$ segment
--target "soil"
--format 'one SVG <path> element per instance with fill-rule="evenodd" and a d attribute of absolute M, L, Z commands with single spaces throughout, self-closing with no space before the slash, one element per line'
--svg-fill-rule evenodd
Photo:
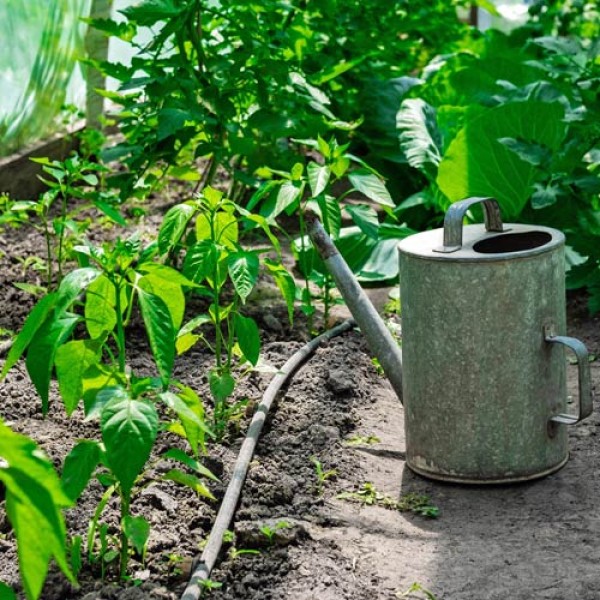
<path fill-rule="evenodd" d="M 381 600 L 401 597 L 446 600 L 565 600 L 597 600 L 600 596 L 600 559 L 598 499 L 600 492 L 599 447 L 596 439 L 600 418 L 598 413 L 570 429 L 570 461 L 559 472 L 538 481 L 508 486 L 471 487 L 427 481 L 405 468 L 403 411 L 388 382 L 377 373 L 361 335 L 354 330 L 320 348 L 285 389 L 272 410 L 248 476 L 234 521 L 232 538 L 225 543 L 221 561 L 210 578 L 218 585 L 206 594 L 216 600 Z M 117 585 L 111 563 L 102 582 L 98 565 L 84 562 L 77 590 L 52 566 L 43 594 L 43 599 L 179 599 L 216 515 L 219 503 L 206 501 L 187 489 L 159 478 L 170 466 L 159 457 L 168 447 L 184 445 L 170 433 L 159 435 L 151 469 L 132 505 L 133 513 L 143 515 L 153 524 L 145 562 L 132 559 L 132 582 Z M 84 421 L 82 412 L 67 419 L 56 389 L 52 390 L 49 415 L 43 419 L 40 404 L 21 361 L 0 385 L 0 416 L 16 430 L 34 438 L 58 467 L 78 439 L 97 436 L 97 424 Z M 30 271 L 25 277 L 18 259 L 42 253 L 40 237 L 23 228 L 0 233 L 0 245 L 7 251 L 0 268 L 0 327 L 18 331 L 32 300 L 11 283 L 33 278 Z M 293 329 L 287 323 L 285 307 L 265 288 L 248 307 L 262 326 L 264 361 L 278 368 L 306 339 L 305 324 L 299 316 Z M 246 412 L 230 429 L 223 444 L 211 444 L 204 463 L 222 480 L 210 488 L 221 499 L 253 408 L 268 384 L 271 373 L 253 373 L 241 384 L 236 397 L 250 399 Z M 339 493 L 358 491 L 367 481 L 392 501 L 414 494 L 440 509 L 438 518 L 340 499 Z M 569 333 L 582 339 L 594 355 L 600 356 L 600 319 L 587 315 L 584 296 L 574 295 L 568 302 Z M 175 376 L 208 398 L 206 375 L 210 359 L 199 347 L 178 358 Z M 7 520 L 0 515 L 0 579 L 19 590 L 15 540 Z M 70 535 L 86 535 L 87 524 L 103 491 L 96 481 L 66 515 Z M 129 331 L 131 364 L 136 371 L 152 373 L 152 363 L 141 329 Z M 118 504 L 111 502 L 101 517 L 114 534 L 118 520 Z M 594 387 L 600 385 L 600 360 L 590 363 Z M 315 459 L 329 475 L 320 485 L 316 474 Z M 576 395 L 576 371 L 570 366 L 569 390 Z M 386 293 L 373 293 L 380 306 Z"/>

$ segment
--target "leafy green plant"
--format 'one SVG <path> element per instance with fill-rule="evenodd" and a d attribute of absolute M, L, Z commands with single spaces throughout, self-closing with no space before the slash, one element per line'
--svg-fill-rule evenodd
<path fill-rule="evenodd" d="M 439 509 L 431 504 L 429 497 L 425 495 L 413 492 L 403 493 L 397 501 L 389 496 L 378 491 L 372 483 L 366 482 L 360 486 L 358 491 L 340 493 L 336 498 L 340 499 L 357 502 L 364 505 L 371 506 L 378 506 L 403 512 L 412 512 L 418 515 L 429 518 L 436 518 L 439 514 Z"/>
<path fill-rule="evenodd" d="M 280 255 L 279 243 L 264 217 L 252 214 L 225 197 L 220 191 L 208 186 L 195 200 L 176 205 L 169 210 L 165 216 L 158 235 L 158 252 L 168 260 L 177 261 L 183 252 L 182 274 L 191 282 L 193 292 L 207 298 L 210 303 L 207 313 L 196 316 L 182 327 L 178 334 L 176 344 L 178 353 L 184 352 L 201 340 L 215 355 L 215 365 L 209 375 L 210 390 L 214 400 L 214 431 L 218 438 L 222 437 L 230 416 L 239 410 L 238 406 L 230 406 L 226 400 L 234 393 L 236 382 L 233 372 L 237 357 L 253 366 L 257 365 L 260 355 L 260 338 L 257 324 L 252 318 L 241 314 L 240 310 L 257 283 L 261 263 L 274 279 L 287 303 L 290 321 L 293 317 L 294 281 L 279 260 L 266 258 L 261 261 L 260 254 L 273 248 Z M 239 243 L 240 223 L 261 227 L 268 237 L 271 245 L 263 250 L 246 250 Z M 214 332 L 214 342 L 209 341 L 199 330 L 209 324 Z"/>
<path fill-rule="evenodd" d="M 108 169 L 99 163 L 83 159 L 76 153 L 62 161 L 39 158 L 31 159 L 41 165 L 46 177 L 42 179 L 49 189 L 36 201 L 12 201 L 5 196 L 3 204 L 4 212 L 2 221 L 11 225 L 27 223 L 44 236 L 46 249 L 45 265 L 46 275 L 46 290 L 50 291 L 60 284 L 67 259 L 72 257 L 72 248 L 75 243 L 79 242 L 92 221 L 89 209 L 93 207 L 113 222 L 125 225 L 125 221 L 114 205 L 114 199 L 111 194 L 100 190 L 100 179 Z M 72 199 L 81 201 L 72 207 Z"/>
<path fill-rule="evenodd" d="M 426 600 L 437 600 L 435 595 L 430 591 L 422 586 L 420 583 L 415 582 L 406 590 L 402 592 L 396 592 L 396 598 L 414 598 L 416 593 L 421 594 L 425 597 Z"/>
<path fill-rule="evenodd" d="M 227 170 L 231 176 L 230 198 L 239 199 L 247 185 L 255 183 L 254 171 L 265 164 L 278 165 L 289 160 L 286 139 L 324 133 L 336 119 L 328 108 L 331 100 L 305 78 L 300 65 L 303 52 L 303 31 L 290 25 L 300 12 L 294 5 L 268 0 L 258 4 L 187 0 L 159 1 L 147 0 L 120 11 L 126 20 L 94 19 L 90 21 L 94 27 L 131 45 L 136 54 L 128 67 L 120 63 L 92 62 L 92 66 L 121 82 L 120 92 L 105 92 L 106 96 L 122 107 L 117 119 L 124 139 L 104 153 L 105 160 L 119 159 L 127 168 L 127 172 L 116 175 L 112 181 L 120 187 L 123 198 L 145 193 L 167 174 L 192 182 L 198 192 L 212 184 L 219 168 Z M 140 43 L 139 29 L 152 26 L 154 35 L 148 43 Z M 200 173 L 196 165 L 198 158 L 203 159 Z"/>
<path fill-rule="evenodd" d="M 74 447 L 65 460 L 62 478 L 63 488 L 73 501 L 77 500 L 93 476 L 106 488 L 89 525 L 87 540 L 87 550 L 89 563 L 99 563 L 103 579 L 106 565 L 118 558 L 120 578 L 126 577 L 130 552 L 132 547 L 143 563 L 150 529 L 150 525 L 144 517 L 131 515 L 131 505 L 137 491 L 137 483 L 145 477 L 144 472 L 159 429 L 159 418 L 153 403 L 146 397 L 131 398 L 124 390 L 106 389 L 99 393 L 112 396 L 100 414 L 102 443 L 90 440 L 82 440 Z M 177 448 L 172 448 L 161 456 L 175 462 L 187 469 L 172 468 L 162 475 L 161 480 L 176 482 L 191 488 L 200 496 L 214 500 L 213 495 L 202 480 L 208 479 L 219 481 L 206 467 Z M 119 499 L 121 514 L 119 536 L 108 535 L 108 526 L 100 521 L 103 512 L 111 498 L 116 495 Z"/>
<path fill-rule="evenodd" d="M 63 489 L 50 461 L 33 441 L 25 436 L 15 433 L 0 420 L 0 478 L 6 489 L 5 503 L 6 513 L 13 527 L 17 541 L 20 573 L 27 600 L 35 600 L 40 596 L 50 560 L 54 559 L 57 565 L 72 583 L 76 583 L 75 575 L 67 558 L 67 550 L 65 524 L 62 510 L 71 506 L 72 501 Z M 0 583 L 0 592 L 10 594 L 8 586 Z"/>
<path fill-rule="evenodd" d="M 305 279 L 305 286 L 301 293 L 302 310 L 308 317 L 310 330 L 315 309 L 310 288 L 312 282 L 321 288 L 324 308 L 324 321 L 327 322 L 332 304 L 332 279 L 312 248 L 307 236 L 304 215 L 305 211 L 311 210 L 319 215 L 326 230 L 336 241 L 340 250 L 356 273 L 365 275 L 370 267 L 366 264 L 377 255 L 378 269 L 391 249 L 390 239 L 402 237 L 410 233 L 408 229 L 394 225 L 380 226 L 373 202 L 391 215 L 395 206 L 381 176 L 361 159 L 350 153 L 348 144 L 339 145 L 334 137 L 327 141 L 320 137 L 315 139 L 295 140 L 299 145 L 310 150 L 310 155 L 318 160 L 309 160 L 306 166 L 298 161 L 290 171 L 270 171 L 271 177 L 252 197 L 247 208 L 252 211 L 260 202 L 260 214 L 272 222 L 282 214 L 297 215 L 301 235 L 292 245 L 297 256 L 299 268 Z M 372 204 L 344 202 L 347 197 L 360 194 Z M 357 228 L 342 228 L 342 216 L 344 212 L 351 217 Z M 372 279 L 382 278 L 378 272 Z"/>
<path fill-rule="evenodd" d="M 269 545 L 273 545 L 275 542 L 277 532 L 282 529 L 286 529 L 292 527 L 288 522 L 281 520 L 283 521 L 279 521 L 272 527 L 266 524 L 260 527 L 260 532 L 267 538 Z"/>
<path fill-rule="evenodd" d="M 324 492 L 324 485 L 328 480 L 337 476 L 337 469 L 324 470 L 322 464 L 319 459 L 315 456 L 311 456 L 310 459 L 314 467 L 315 473 L 317 479 L 316 490 L 318 496 L 322 496 Z"/>
<path fill-rule="evenodd" d="M 345 440 L 344 444 L 351 446 L 373 445 L 380 443 L 381 440 L 374 434 L 370 434 L 365 436 L 357 435 L 351 437 Z"/>

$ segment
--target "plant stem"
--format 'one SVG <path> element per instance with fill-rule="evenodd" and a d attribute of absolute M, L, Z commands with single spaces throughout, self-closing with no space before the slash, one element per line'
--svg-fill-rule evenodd
<path fill-rule="evenodd" d="M 113 277 L 111 280 L 115 288 L 115 300 L 117 335 L 118 355 L 119 369 L 121 373 L 125 372 L 126 359 L 125 350 L 125 336 L 122 311 L 121 302 L 120 285 Z"/>
<path fill-rule="evenodd" d="M 229 317 L 227 319 L 228 332 L 227 347 L 227 360 L 226 367 L 228 372 L 230 372 L 232 363 L 233 356 L 234 336 L 234 327 Z M 239 297 L 236 293 L 234 296 L 233 307 L 230 315 L 234 315 L 237 313 L 239 305 Z"/>
<path fill-rule="evenodd" d="M 52 286 L 53 272 L 53 262 L 51 242 L 51 235 L 48 229 L 48 220 L 44 215 L 43 219 L 44 231 L 44 235 L 46 243 L 47 259 L 47 286 L 49 292 Z"/>
<path fill-rule="evenodd" d="M 62 281 L 63 273 L 62 269 L 63 263 L 63 246 L 65 234 L 65 226 L 67 211 L 67 202 L 66 191 L 63 191 L 61 195 L 62 196 L 61 209 L 61 224 L 59 236 L 59 242 L 57 259 L 58 267 L 58 285 Z"/>
<path fill-rule="evenodd" d="M 124 529 L 124 521 L 129 515 L 130 498 L 121 492 L 121 521 L 120 544 L 120 578 L 123 579 L 127 576 L 127 570 L 129 554 L 129 549 L 128 538 Z"/>
<path fill-rule="evenodd" d="M 306 291 L 306 296 L 302 301 L 307 309 L 307 324 L 309 332 L 312 334 L 313 324 L 313 311 L 312 298 L 309 285 L 309 275 L 306 263 L 307 247 L 305 242 L 306 232 L 306 228 L 303 211 L 301 209 L 299 212 L 300 240 L 301 248 L 301 255 L 304 260 L 304 265 L 302 265 L 302 261 L 300 261 L 302 268 Z"/>

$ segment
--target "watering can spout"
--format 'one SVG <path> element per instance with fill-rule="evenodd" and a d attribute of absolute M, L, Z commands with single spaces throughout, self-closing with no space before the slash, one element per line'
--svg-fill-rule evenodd
<path fill-rule="evenodd" d="M 335 246 L 316 215 L 308 210 L 305 215 L 308 226 L 308 233 L 315 247 L 333 278 L 353 317 L 366 339 L 370 349 L 377 359 L 399 398 L 402 402 L 402 356 L 400 348 L 345 261 Z"/>

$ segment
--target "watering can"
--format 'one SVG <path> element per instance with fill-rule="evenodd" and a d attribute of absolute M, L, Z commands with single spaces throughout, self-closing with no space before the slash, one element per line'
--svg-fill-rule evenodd
<path fill-rule="evenodd" d="M 502 222 L 499 204 L 493 198 L 472 198 L 450 205 L 442 228 L 412 235 L 399 242 L 400 287 L 402 307 L 402 351 L 315 216 L 308 217 L 310 238 L 325 263 L 354 318 L 404 406 L 407 466 L 416 473 L 433 479 L 474 484 L 519 482 L 545 476 L 560 469 L 568 460 L 567 427 L 591 415 L 593 402 L 588 355 L 583 342 L 564 335 L 566 324 L 564 272 L 564 234 L 552 228 Z M 574 353 L 578 367 L 579 398 L 576 411 L 567 411 L 567 397 L 565 347 Z M 485 224 L 463 225 L 464 215 L 472 205 L 481 203 L 484 210 Z"/>

